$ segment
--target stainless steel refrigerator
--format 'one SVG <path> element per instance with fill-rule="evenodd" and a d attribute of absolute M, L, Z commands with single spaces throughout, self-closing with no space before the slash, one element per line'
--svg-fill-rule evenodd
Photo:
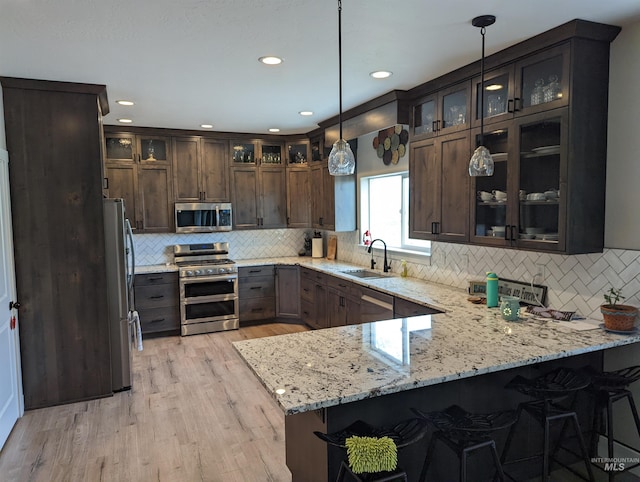
<path fill-rule="evenodd" d="M 131 371 L 133 327 L 130 321 L 130 313 L 133 309 L 133 285 L 135 262 L 132 231 L 125 212 L 124 199 L 104 199 L 104 209 L 106 264 L 111 352 L 112 384 L 112 391 L 118 391 L 130 388 L 132 383 L 132 371 Z"/>

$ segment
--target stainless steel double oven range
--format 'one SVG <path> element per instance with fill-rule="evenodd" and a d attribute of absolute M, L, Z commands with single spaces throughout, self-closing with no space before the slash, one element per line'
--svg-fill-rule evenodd
<path fill-rule="evenodd" d="M 181 332 L 182 336 L 235 329 L 239 327 L 238 289 L 237 268 L 236 263 L 228 258 L 229 246 L 228 242 L 179 245 L 174 245 L 174 258 L 179 270 L 180 305 L 181 319 Z"/>

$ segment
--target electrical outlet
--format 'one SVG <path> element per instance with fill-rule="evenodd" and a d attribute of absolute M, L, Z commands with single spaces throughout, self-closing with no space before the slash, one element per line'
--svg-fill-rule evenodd
<path fill-rule="evenodd" d="M 536 264 L 536 275 L 535 273 L 536 279 L 537 277 L 539 281 L 543 281 L 546 277 L 546 269 L 545 265 L 541 264 Z"/>

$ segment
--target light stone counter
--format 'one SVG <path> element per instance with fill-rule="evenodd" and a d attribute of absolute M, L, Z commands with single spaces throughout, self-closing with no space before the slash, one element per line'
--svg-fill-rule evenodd
<path fill-rule="evenodd" d="M 241 265 L 276 264 L 298 264 L 332 274 L 445 311 L 441 314 L 348 326 L 235 342 L 234 346 L 287 415 L 305 412 L 474 376 L 639 342 L 640 335 L 617 335 L 600 330 L 577 331 L 554 322 L 529 319 L 518 322 L 505 322 L 497 310 L 469 303 L 465 292 L 436 284 L 393 276 L 381 279 L 358 280 L 338 272 L 355 266 L 342 263 L 301 257 L 266 260 L 243 260 Z"/>
<path fill-rule="evenodd" d="M 136 265 L 135 270 L 135 274 L 148 274 L 152 273 L 175 272 L 179 271 L 177 265 L 168 263 L 169 264 L 149 265 Z"/>

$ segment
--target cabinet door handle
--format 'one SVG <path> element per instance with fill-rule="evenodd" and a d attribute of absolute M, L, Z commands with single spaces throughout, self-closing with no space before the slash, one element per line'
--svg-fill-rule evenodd
<path fill-rule="evenodd" d="M 164 298 L 164 295 L 157 295 L 153 296 L 150 296 L 150 299 L 160 299 Z"/>
<path fill-rule="evenodd" d="M 251 289 L 249 290 L 258 290 L 263 288 L 260 286 L 253 286 L 249 288 Z"/>
<path fill-rule="evenodd" d="M 432 132 L 437 132 L 437 121 L 433 120 L 435 121 L 432 121 Z"/>
<path fill-rule="evenodd" d="M 103 177 L 103 189 L 108 190 L 109 188 L 109 180 L 106 176 L 104 179 Z"/>
<path fill-rule="evenodd" d="M 513 113 L 514 111 L 514 101 L 513 99 L 509 99 L 508 101 L 508 105 L 507 109 L 508 113 Z"/>
<path fill-rule="evenodd" d="M 320 217 L 319 220 L 319 225 L 323 225 L 323 217 Z"/>
<path fill-rule="evenodd" d="M 202 194 L 202 199 L 203 201 L 206 200 L 206 191 L 203 191 Z"/>
<path fill-rule="evenodd" d="M 437 230 L 436 227 L 437 223 L 436 222 L 432 222 L 431 225 L 431 234 L 437 234 Z"/>
<path fill-rule="evenodd" d="M 260 269 L 258 270 L 250 270 L 249 273 L 259 273 L 263 271 Z"/>
<path fill-rule="evenodd" d="M 505 228 L 505 234 L 504 239 L 508 241 L 510 240 L 511 232 L 511 225 L 506 225 Z"/>
<path fill-rule="evenodd" d="M 160 322 L 165 321 L 165 318 L 158 318 L 156 319 L 150 320 L 150 323 L 156 323 Z"/>
<path fill-rule="evenodd" d="M 516 225 L 512 225 L 511 228 L 511 239 L 512 241 L 516 241 L 518 232 L 517 231 L 517 227 Z"/>
<path fill-rule="evenodd" d="M 517 97 L 514 100 L 514 112 L 520 111 L 521 109 L 521 99 Z"/>

